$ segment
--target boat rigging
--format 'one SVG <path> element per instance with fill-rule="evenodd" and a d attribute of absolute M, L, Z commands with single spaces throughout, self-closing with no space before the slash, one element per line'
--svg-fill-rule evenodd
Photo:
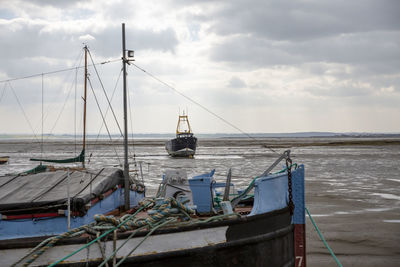
<path fill-rule="evenodd" d="M 166 170 L 156 196 L 151 198 L 143 198 L 143 193 L 135 186 L 131 186 L 129 176 L 127 118 L 126 64 L 130 63 L 129 53 L 125 47 L 125 24 L 122 24 L 122 54 L 124 85 L 124 171 L 104 168 L 99 172 L 81 177 L 81 172 L 54 172 L 58 175 L 46 173 L 36 174 L 33 178 L 20 175 L 6 177 L 7 181 L 0 186 L 5 191 L 20 192 L 18 187 L 28 180 L 32 182 L 52 179 L 52 185 L 43 190 L 40 183 L 35 194 L 24 194 L 31 198 L 24 202 L 26 209 L 18 211 L 14 210 L 21 204 L 14 201 L 13 194 L 7 193 L 0 202 L 0 229 L 6 229 L 7 237 L 0 231 L 0 265 L 7 265 L 13 261 L 13 266 L 73 264 L 78 265 L 84 263 L 95 266 L 119 265 L 132 266 L 202 266 L 206 260 L 210 265 L 219 266 L 233 265 L 248 266 L 305 266 L 305 246 L 304 165 L 292 164 L 290 151 L 283 152 L 274 163 L 258 176 L 254 177 L 244 190 L 230 193 L 232 172 L 230 169 L 225 182 L 217 182 L 214 177 L 215 169 L 199 175 L 188 178 L 185 170 Z M 60 230 L 66 220 L 57 218 L 66 214 L 69 220 L 76 222 L 73 228 L 65 232 Z M 70 193 L 70 181 L 73 197 L 54 199 L 65 192 L 65 182 Z M 51 212 L 43 213 L 42 203 L 44 199 L 53 205 Z M 271 173 L 274 167 L 282 161 L 286 160 L 286 167 L 280 171 Z M 178 122 L 177 135 L 192 136 L 191 128 L 186 132 L 180 132 Z M 76 210 L 59 211 L 60 205 L 65 208 L 65 203 Z M 127 213 L 119 213 L 121 205 Z M 220 195 L 220 189 L 224 189 L 223 199 Z M 126 211 L 133 205 L 135 210 Z M 124 198 L 124 205 L 118 201 Z M 57 192 L 49 194 L 54 188 Z M 34 231 L 40 228 L 43 232 Z M 134 203 L 129 202 L 133 197 Z"/>

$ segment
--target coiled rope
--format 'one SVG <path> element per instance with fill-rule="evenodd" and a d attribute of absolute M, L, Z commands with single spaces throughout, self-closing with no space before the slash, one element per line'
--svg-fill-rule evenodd
<path fill-rule="evenodd" d="M 211 217 L 205 220 L 193 219 L 189 216 L 195 211 L 173 198 L 169 198 L 156 201 L 155 199 L 143 199 L 139 204 L 139 208 L 133 215 L 125 215 L 118 219 L 113 216 L 95 215 L 94 217 L 95 221 L 89 224 L 78 227 L 60 235 L 49 238 L 42 242 L 17 262 L 11 266 L 15 266 L 25 260 L 22 266 L 28 266 L 47 250 L 55 245 L 60 240 L 77 236 L 87 233 L 97 237 L 82 247 L 48 266 L 52 267 L 72 256 L 96 242 L 100 242 L 102 238 L 114 231 L 124 232 L 130 230 L 134 230 L 130 236 L 114 251 L 106 258 L 103 254 L 103 261 L 100 266 L 105 265 L 118 251 L 123 246 L 138 232 L 146 229 L 150 230 L 143 240 L 118 262 L 117 267 L 130 255 L 157 229 L 167 225 L 177 225 L 181 226 L 207 223 L 211 221 L 216 221 L 221 220 L 235 216 L 241 216 L 237 214 L 222 215 Z M 140 211 L 151 206 L 152 207 L 147 218 L 134 218 Z M 182 218 L 179 222 L 177 217 Z M 100 235 L 101 231 L 105 231 L 104 233 Z"/>

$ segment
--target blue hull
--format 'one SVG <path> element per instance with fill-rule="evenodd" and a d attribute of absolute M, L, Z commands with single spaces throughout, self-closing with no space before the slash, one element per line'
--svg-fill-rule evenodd
<path fill-rule="evenodd" d="M 57 235 L 68 231 L 68 224 L 67 213 L 65 216 L 44 218 L 9 220 L 0 220 L 0 240 L 31 237 Z M 119 207 L 124 205 L 124 188 L 119 188 L 107 197 L 93 205 L 84 216 L 71 217 L 70 224 L 71 222 L 71 229 L 90 223 L 94 221 L 94 215 L 99 214 L 105 214 L 118 208 Z M 131 191 L 130 200 L 131 206 L 137 206 L 139 201 L 144 197 L 143 193 L 139 193 Z"/>

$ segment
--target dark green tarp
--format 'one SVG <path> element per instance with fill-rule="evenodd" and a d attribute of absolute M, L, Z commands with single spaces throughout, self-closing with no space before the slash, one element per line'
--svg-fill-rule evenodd
<path fill-rule="evenodd" d="M 47 167 L 47 165 L 43 165 L 41 164 L 27 171 L 25 171 L 19 174 L 34 174 L 46 171 Z"/>
<path fill-rule="evenodd" d="M 69 163 L 80 162 L 84 162 L 85 156 L 85 150 L 83 149 L 79 156 L 73 158 L 65 159 L 58 159 L 60 160 L 54 159 L 37 159 L 33 158 L 29 160 L 33 161 L 40 161 L 44 162 L 59 163 Z"/>

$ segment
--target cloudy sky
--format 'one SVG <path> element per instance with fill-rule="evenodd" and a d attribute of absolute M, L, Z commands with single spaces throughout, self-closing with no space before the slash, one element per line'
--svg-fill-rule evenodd
<path fill-rule="evenodd" d="M 0 133 L 16 133 L 39 134 L 42 130 L 46 133 L 72 133 L 81 129 L 82 83 L 84 74 L 74 68 L 82 65 L 82 48 L 84 43 L 88 45 L 94 62 L 112 61 L 107 64 L 97 65 L 97 70 L 118 118 L 122 119 L 122 83 L 118 79 L 121 69 L 121 62 L 116 60 L 121 57 L 121 22 L 126 24 L 127 49 L 135 50 L 135 64 L 176 89 L 181 95 L 132 65 L 128 67 L 128 82 L 133 129 L 134 133 L 174 133 L 178 114 L 185 109 L 189 114 L 192 127 L 196 133 L 238 133 L 236 129 L 207 112 L 204 107 L 246 132 L 291 132 L 314 131 L 349 132 L 400 132 L 400 1 L 372 0 L 333 1 L 305 0 L 250 1 L 246 0 L 214 1 L 195 0 L 137 1 L 105 0 L 88 1 L 70 0 L 0 0 Z M 112 113 L 108 111 L 103 91 L 94 68 L 89 67 L 90 79 L 95 96 L 90 87 L 88 93 L 88 129 L 89 133 L 106 132 L 95 99 L 96 95 L 111 133 L 118 133 L 118 127 L 112 120 Z M 60 70 L 69 68 L 73 70 L 16 80 L 7 80 Z M 202 105 L 196 105 L 181 94 Z"/>

